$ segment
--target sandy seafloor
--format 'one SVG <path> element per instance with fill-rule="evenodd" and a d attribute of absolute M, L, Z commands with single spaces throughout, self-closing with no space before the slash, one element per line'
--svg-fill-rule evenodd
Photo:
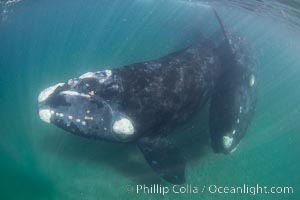
<path fill-rule="evenodd" d="M 206 36 L 214 32 L 217 26 L 210 9 L 191 2 L 150 0 L 116 1 L 109 0 L 44 1 L 26 0 L 8 4 L 1 0 L 0 47 L 0 185 L 0 199 L 146 199 L 155 199 L 162 198 L 162 194 L 144 194 L 126 190 L 141 184 L 149 186 L 156 184 L 172 189 L 172 185 L 160 180 L 146 163 L 136 146 L 124 144 L 112 144 L 100 141 L 92 141 L 72 135 L 54 126 L 42 122 L 37 115 L 37 97 L 40 91 L 50 85 L 76 77 L 88 71 L 107 69 L 127 64 L 156 58 L 190 45 L 201 35 Z M 283 20 L 256 14 L 254 10 L 232 9 L 216 7 L 228 30 L 245 37 L 253 49 L 259 61 L 259 86 L 257 111 L 252 124 L 237 151 L 228 156 L 214 154 L 210 148 L 207 124 L 208 108 L 203 108 L 196 117 L 187 124 L 177 129 L 174 137 L 183 150 L 188 160 L 186 175 L 186 183 L 199 189 L 198 194 L 176 194 L 172 192 L 164 195 L 164 199 L 193 199 L 248 200 L 252 199 L 267 200 L 287 199 L 296 200 L 300 198 L 300 163 L 299 159 L 300 147 L 300 108 L 299 104 L 300 94 L 300 47 L 299 28 L 287 25 Z M 212 194 L 206 190 L 210 185 L 225 186 L 244 186 L 286 186 L 293 187 L 293 194 Z M 207 187 L 202 194 L 203 186 Z"/>

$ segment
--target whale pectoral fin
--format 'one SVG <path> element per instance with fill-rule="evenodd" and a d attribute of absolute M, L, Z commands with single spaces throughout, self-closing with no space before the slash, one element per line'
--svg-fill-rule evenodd
<path fill-rule="evenodd" d="M 163 137 L 142 137 L 138 142 L 138 147 L 142 152 L 146 160 L 153 170 L 157 173 L 164 179 L 169 182 L 175 184 L 181 184 L 185 182 L 185 167 L 186 163 L 184 158 L 180 150 L 176 147 L 170 141 Z"/>
<path fill-rule="evenodd" d="M 257 82 L 257 63 L 254 56 L 242 38 L 227 33 L 221 19 L 215 9 L 213 9 L 215 15 L 220 24 L 221 30 L 224 37 L 223 41 L 217 49 L 216 47 L 216 53 L 218 54 L 222 67 L 211 97 L 210 112 L 210 131 L 212 147 L 215 152 L 227 154 L 233 152 L 244 136 L 251 121 L 254 114 L 256 104 Z"/>
<path fill-rule="evenodd" d="M 245 135 L 248 127 L 254 115 L 256 104 L 256 94 L 257 86 L 256 66 L 255 62 L 250 62 L 252 59 L 239 59 L 244 57 L 240 55 L 235 55 L 230 59 L 232 59 L 229 66 L 224 65 L 225 70 L 220 74 L 219 80 L 218 79 L 212 94 L 210 108 L 210 128 L 211 142 L 214 152 L 227 154 L 233 152 L 242 139 Z M 235 62 L 238 58 L 242 63 Z"/>

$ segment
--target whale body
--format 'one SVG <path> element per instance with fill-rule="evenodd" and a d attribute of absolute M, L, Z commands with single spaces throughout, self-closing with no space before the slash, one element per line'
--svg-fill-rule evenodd
<path fill-rule="evenodd" d="M 163 178 L 169 182 L 179 184 L 185 181 L 185 168 L 186 162 L 180 150 L 166 138 L 167 134 L 171 133 L 173 129 L 189 120 L 210 98 L 210 131 L 212 148 L 217 153 L 229 154 L 234 151 L 246 132 L 255 111 L 257 83 L 256 62 L 250 51 L 248 51 L 244 41 L 240 38 L 227 34 L 222 43 L 217 45 L 209 41 L 199 41 L 190 47 L 153 60 L 95 72 L 87 72 L 79 77 L 47 88 L 41 92 L 38 98 L 39 115 L 42 120 L 55 125 L 69 132 L 86 138 L 116 142 L 129 142 L 137 144 L 149 165 Z"/>

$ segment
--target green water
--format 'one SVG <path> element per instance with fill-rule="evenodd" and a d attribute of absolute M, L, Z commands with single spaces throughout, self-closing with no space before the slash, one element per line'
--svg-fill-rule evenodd
<path fill-rule="evenodd" d="M 141 184 L 149 186 L 156 183 L 172 189 L 172 186 L 158 178 L 146 163 L 141 154 L 135 146 L 124 144 L 112 144 L 99 141 L 93 141 L 74 136 L 40 120 L 37 113 L 37 97 L 39 92 L 50 85 L 76 77 L 88 71 L 96 71 L 135 62 L 156 58 L 189 45 L 201 34 L 207 36 L 215 31 L 217 26 L 208 8 L 188 2 L 151 0 L 117 1 L 104 0 L 98 1 L 35 1 L 25 0 L 8 7 L 7 17 L 0 22 L 0 123 L 0 199 L 160 199 L 163 194 L 144 194 L 126 190 Z M 187 183 L 199 188 L 199 194 L 176 194 L 171 192 L 164 196 L 165 199 L 235 199 L 239 200 L 256 199 L 287 199 L 296 200 L 300 198 L 300 163 L 299 159 L 300 147 L 299 101 L 300 95 L 299 85 L 300 81 L 300 41 L 298 30 L 294 30 L 273 19 L 263 18 L 258 15 L 220 7 L 218 10 L 226 26 L 232 31 L 245 37 L 254 49 L 260 64 L 259 91 L 258 102 L 256 115 L 247 135 L 236 152 L 228 156 L 213 154 L 209 144 L 206 107 L 190 123 L 177 129 L 175 139 L 189 160 L 186 172 Z M 293 194 L 213 194 L 206 191 L 200 192 L 204 185 L 239 186 L 244 184 L 266 186 L 286 186 L 293 187 Z"/>

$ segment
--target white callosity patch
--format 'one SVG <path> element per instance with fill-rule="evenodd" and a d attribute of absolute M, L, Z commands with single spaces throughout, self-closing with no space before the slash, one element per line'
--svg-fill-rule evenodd
<path fill-rule="evenodd" d="M 65 84 L 63 83 L 59 83 L 53 86 L 51 86 L 47 88 L 40 93 L 38 97 L 38 102 L 42 102 L 46 100 L 55 90 L 57 87 L 62 86 Z"/>
<path fill-rule="evenodd" d="M 8 5 L 17 3 L 21 1 L 22 0 L 10 0 L 8 1 L 4 4 Z"/>
<path fill-rule="evenodd" d="M 93 90 L 89 92 L 89 95 L 94 96 L 95 94 L 95 90 L 94 92 Z"/>
<path fill-rule="evenodd" d="M 40 119 L 44 121 L 45 122 L 49 123 L 52 121 L 50 121 L 52 114 L 50 110 L 48 109 L 43 109 L 39 110 L 39 113 Z"/>
<path fill-rule="evenodd" d="M 84 119 L 87 120 L 93 120 L 93 117 L 87 116 L 86 115 Z"/>
<path fill-rule="evenodd" d="M 118 134 L 125 135 L 129 136 L 130 135 L 134 134 L 134 128 L 132 123 L 129 119 L 125 118 L 123 118 L 119 120 L 114 122 L 113 127 L 113 131 Z"/>
<path fill-rule="evenodd" d="M 64 114 L 62 113 L 56 113 L 54 114 L 58 117 L 64 117 Z"/>
<path fill-rule="evenodd" d="M 112 75 L 112 71 L 110 70 L 105 70 L 106 76 L 109 77 Z"/>
<path fill-rule="evenodd" d="M 239 143 L 229 152 L 231 153 L 235 152 L 239 145 Z"/>
<path fill-rule="evenodd" d="M 90 98 L 90 95 L 88 95 L 83 93 L 79 93 L 75 91 L 64 91 L 60 92 L 60 94 L 72 96 L 79 96 L 83 97 Z"/>
<path fill-rule="evenodd" d="M 224 148 L 228 149 L 229 148 L 230 148 L 233 142 L 233 138 L 229 136 L 223 136 L 223 144 Z"/>
<path fill-rule="evenodd" d="M 253 87 L 255 83 L 255 76 L 252 74 L 250 77 L 249 83 L 250 87 Z"/>
<path fill-rule="evenodd" d="M 235 152 L 237 148 L 236 147 L 234 148 L 229 152 L 231 153 Z"/>
<path fill-rule="evenodd" d="M 84 74 L 82 74 L 79 78 L 79 79 L 92 78 L 96 78 L 96 76 L 94 72 L 88 72 Z"/>
<path fill-rule="evenodd" d="M 236 130 L 233 130 L 232 134 L 235 135 L 236 134 Z"/>
<path fill-rule="evenodd" d="M 112 75 L 112 71 L 110 70 L 106 70 L 102 71 L 98 71 L 96 72 L 98 80 L 99 80 L 99 83 L 105 83 Z"/>
<path fill-rule="evenodd" d="M 68 79 L 68 85 L 72 86 L 76 86 L 78 84 L 78 80 L 74 79 L 70 79 L 69 81 Z"/>
<path fill-rule="evenodd" d="M 89 72 L 88 72 L 80 76 L 79 79 L 94 78 L 95 78 L 99 80 L 99 83 L 103 83 L 107 81 L 112 75 L 112 71 L 110 70 L 103 70 L 105 71 Z"/>
<path fill-rule="evenodd" d="M 71 121 L 73 118 L 73 116 L 69 115 L 68 117 Z"/>

